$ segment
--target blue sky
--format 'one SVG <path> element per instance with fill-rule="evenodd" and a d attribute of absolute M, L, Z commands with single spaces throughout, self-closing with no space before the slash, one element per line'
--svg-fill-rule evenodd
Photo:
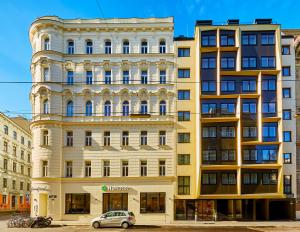
<path fill-rule="evenodd" d="M 0 36 L 0 81 L 31 81 L 30 69 L 31 49 L 28 37 L 28 30 L 32 21 L 37 17 L 45 15 L 55 15 L 65 18 L 74 18 L 125 17 L 158 17 L 175 16 L 175 35 L 182 34 L 192 36 L 194 23 L 196 19 L 212 19 L 216 22 L 225 22 L 229 18 L 239 18 L 241 22 L 250 23 L 256 18 L 273 18 L 274 21 L 281 24 L 283 28 L 300 28 L 300 20 L 299 16 L 300 0 L 256 0 L 248 1 L 244 0 L 240 1 L 236 0 L 133 0 L 97 0 L 100 2 L 103 15 L 97 6 L 96 0 L 50 0 L 46 1 L 34 0 L 0 0 L 0 7 L 1 11 L 0 18 L 1 31 Z M 8 110 L 12 112 L 23 113 L 29 113 L 31 110 L 29 99 L 30 84 L 0 84 L 0 111 L 4 112 Z"/>

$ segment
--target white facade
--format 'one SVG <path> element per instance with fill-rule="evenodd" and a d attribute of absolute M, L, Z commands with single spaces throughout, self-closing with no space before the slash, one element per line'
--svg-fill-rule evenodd
<path fill-rule="evenodd" d="M 34 83 L 31 92 L 31 99 L 33 114 L 32 132 L 33 136 L 33 147 L 32 215 L 48 215 L 57 220 L 87 220 L 103 212 L 103 194 L 116 191 L 101 191 L 102 185 L 127 187 L 121 193 L 128 194 L 128 209 L 133 211 L 137 216 L 137 220 L 150 221 L 163 223 L 172 221 L 174 217 L 166 212 L 173 212 L 173 201 L 175 178 L 174 168 L 175 164 L 175 133 L 174 129 L 175 95 L 174 77 L 175 73 L 173 38 L 173 18 L 85 20 L 63 20 L 56 17 L 41 17 L 33 23 L 30 30 L 30 38 L 33 50 L 31 70 Z M 165 192 L 165 212 L 155 213 L 142 213 L 140 209 L 140 193 Z M 90 207 L 88 213 L 66 213 L 66 194 L 89 194 Z M 123 51 L 124 41 L 129 41 L 129 53 Z M 122 170 L 127 161 L 129 175 L 125 177 Z M 143 43 L 147 41 L 147 54 L 141 54 Z M 147 143 L 142 138 L 146 131 Z M 73 41 L 73 46 L 68 46 L 69 41 Z M 104 47 L 108 40 L 111 46 Z M 92 41 L 92 51 L 90 45 Z"/>

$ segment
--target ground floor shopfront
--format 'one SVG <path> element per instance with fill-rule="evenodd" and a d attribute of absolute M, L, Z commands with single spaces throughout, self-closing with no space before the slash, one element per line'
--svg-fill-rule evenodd
<path fill-rule="evenodd" d="M 7 192 L 2 192 L 0 195 L 0 211 L 22 211 L 22 212 L 31 210 L 30 209 L 30 197 L 29 193 L 23 194 L 24 193 L 14 192 L 5 193 Z"/>
<path fill-rule="evenodd" d="M 174 178 L 166 178 L 162 180 L 154 180 L 111 182 L 71 181 L 34 181 L 32 185 L 32 207 L 31 214 L 34 216 L 38 215 L 45 216 L 51 216 L 56 220 L 74 220 L 89 221 L 103 213 L 112 210 L 128 210 L 133 212 L 136 217 L 137 223 L 144 224 L 166 224 L 171 223 L 174 219 L 173 215 L 174 209 L 174 187 L 175 182 Z"/>
<path fill-rule="evenodd" d="M 231 199 L 205 200 L 195 199 L 197 200 L 190 199 L 182 200 L 180 199 L 174 201 L 174 220 L 193 220 L 197 221 L 222 220 L 287 220 L 294 220 L 296 216 L 295 213 L 295 199 Z"/>

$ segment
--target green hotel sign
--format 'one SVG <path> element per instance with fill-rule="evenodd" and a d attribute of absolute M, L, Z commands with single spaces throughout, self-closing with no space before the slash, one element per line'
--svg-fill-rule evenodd
<path fill-rule="evenodd" d="M 101 188 L 102 192 L 117 191 L 128 191 L 130 188 L 127 186 L 112 186 L 102 185 Z"/>

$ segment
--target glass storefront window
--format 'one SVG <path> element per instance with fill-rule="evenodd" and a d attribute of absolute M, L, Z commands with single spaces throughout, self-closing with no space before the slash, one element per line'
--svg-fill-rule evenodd
<path fill-rule="evenodd" d="M 90 193 L 80 194 L 75 193 L 77 194 L 66 194 L 65 197 L 65 213 L 68 214 L 89 214 L 90 212 Z"/>
<path fill-rule="evenodd" d="M 155 192 L 153 193 L 141 193 L 140 196 L 140 212 L 143 213 L 165 213 L 165 199 L 166 193 L 162 192 Z"/>
<path fill-rule="evenodd" d="M 103 196 L 103 213 L 113 210 L 128 210 L 128 193 L 104 193 Z"/>

